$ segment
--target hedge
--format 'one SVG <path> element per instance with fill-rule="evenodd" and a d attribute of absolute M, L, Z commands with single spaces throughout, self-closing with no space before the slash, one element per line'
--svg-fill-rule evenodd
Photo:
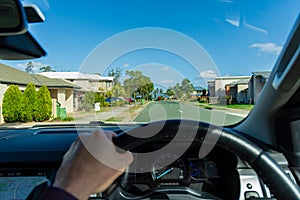
<path fill-rule="evenodd" d="M 20 115 L 20 101 L 22 97 L 22 93 L 19 89 L 17 85 L 10 85 L 4 94 L 2 108 L 2 112 L 4 120 L 6 123 L 10 123 L 19 121 Z"/>
<path fill-rule="evenodd" d="M 52 101 L 50 93 L 48 89 L 44 84 L 38 91 L 36 94 L 36 99 L 34 103 L 34 120 L 38 122 L 49 120 L 52 114 Z"/>
<path fill-rule="evenodd" d="M 10 85 L 4 94 L 2 108 L 2 112 L 5 123 L 20 122 L 28 122 L 35 121 L 40 122 L 45 121 L 50 119 L 52 115 L 52 101 L 50 93 L 48 89 L 45 85 L 40 88 L 37 93 L 34 83 L 29 83 L 26 88 L 23 94 L 19 89 L 17 85 Z"/>
<path fill-rule="evenodd" d="M 26 87 L 25 91 L 24 92 L 20 101 L 20 119 L 18 119 L 22 122 L 29 122 L 33 121 L 34 117 L 34 103 L 36 99 L 36 88 L 34 84 L 33 83 L 29 83 Z"/>

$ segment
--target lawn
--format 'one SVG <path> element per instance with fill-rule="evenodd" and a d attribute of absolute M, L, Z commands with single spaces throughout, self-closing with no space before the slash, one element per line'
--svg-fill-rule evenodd
<path fill-rule="evenodd" d="M 232 109 L 237 109 L 251 111 L 253 109 L 254 105 L 244 104 L 237 104 L 225 105 L 215 104 L 213 105 L 205 103 L 199 103 L 199 106 L 203 107 L 207 109 L 211 109 L 226 110 L 227 108 Z"/>
<path fill-rule="evenodd" d="M 245 110 L 249 110 L 249 111 L 253 109 L 254 105 L 244 104 L 234 104 L 230 105 L 226 105 L 226 108 L 238 109 Z"/>
<path fill-rule="evenodd" d="M 104 121 L 113 122 L 119 122 L 123 120 L 125 118 L 123 117 L 111 117 L 107 119 Z"/>

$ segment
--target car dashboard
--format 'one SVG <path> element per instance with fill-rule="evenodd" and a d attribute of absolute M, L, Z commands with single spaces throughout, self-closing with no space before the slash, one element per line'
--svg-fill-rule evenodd
<path fill-rule="evenodd" d="M 198 152 L 200 147 L 199 143 L 192 143 L 186 151 L 181 155 L 177 154 L 176 150 L 155 156 L 146 163 L 150 170 L 144 171 L 140 168 L 138 173 L 132 173 L 128 169 L 106 192 L 91 195 L 90 199 L 101 199 L 108 196 L 113 199 L 151 199 L 153 195 L 175 195 L 175 199 L 210 199 L 202 194 L 212 194 L 223 199 L 246 199 L 252 197 L 272 197 L 272 195 L 265 185 L 258 177 L 254 170 L 245 162 L 235 155 L 223 149 L 216 147 L 209 154 L 203 158 L 199 158 Z M 84 126 L 80 127 L 76 126 L 62 127 L 36 127 L 20 129 L 2 129 L 0 132 L 0 199 L 25 199 L 36 185 L 46 181 L 52 183 L 62 160 L 64 154 L 80 132 L 91 132 L 98 127 Z M 270 150 L 270 154 L 283 168 L 287 169 L 287 162 L 282 154 Z M 156 143 L 150 143 L 139 148 L 144 151 L 150 151 L 165 145 L 164 141 Z M 119 132 L 133 127 L 126 125 L 122 127 L 113 125 L 101 127 L 101 129 Z M 169 199 L 170 197 L 158 196 L 158 198 Z M 129 168 L 138 168 L 133 163 Z M 176 193 L 176 190 L 181 190 L 180 194 Z M 187 194 L 182 194 L 183 190 Z"/>

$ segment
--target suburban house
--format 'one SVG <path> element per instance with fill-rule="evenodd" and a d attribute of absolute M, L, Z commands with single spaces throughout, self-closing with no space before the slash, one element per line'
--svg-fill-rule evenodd
<path fill-rule="evenodd" d="M 252 104 L 255 104 L 257 101 L 264 86 L 268 79 L 270 75 L 270 71 L 263 71 L 261 72 L 252 72 L 252 75 L 250 80 L 248 84 L 248 91 L 247 98 L 248 96 L 248 101 L 251 101 Z"/>
<path fill-rule="evenodd" d="M 206 94 L 203 94 L 203 90 L 205 89 L 205 90 L 207 89 L 204 88 L 200 86 L 193 86 L 193 91 L 191 95 L 192 97 L 192 99 L 201 100 L 201 97 L 205 96 L 206 101 L 207 100 L 207 96 L 205 95 L 207 95 L 207 91 L 204 93 Z"/>
<path fill-rule="evenodd" d="M 193 90 L 194 88 L 193 95 L 197 96 L 202 95 L 203 90 L 204 88 L 200 86 L 195 86 L 194 85 Z M 205 93 L 204 95 L 206 95 Z"/>
<path fill-rule="evenodd" d="M 218 77 L 213 80 L 208 81 L 208 91 L 210 98 L 210 103 L 219 103 L 220 100 L 223 99 L 225 100 L 226 95 L 227 96 L 231 98 L 235 101 L 239 103 L 244 101 L 248 98 L 244 96 L 245 90 L 248 86 L 248 81 L 249 81 L 251 77 L 249 76 L 226 76 L 224 77 Z"/>
<path fill-rule="evenodd" d="M 250 79 L 250 77 L 247 79 L 243 79 L 236 81 L 230 83 L 225 85 L 225 90 L 226 96 L 230 98 L 231 103 L 248 103 L 248 95 L 247 97 L 248 91 L 248 83 Z"/>
<path fill-rule="evenodd" d="M 208 87 L 208 96 L 215 97 L 215 80 L 209 80 L 207 81 Z"/>
<path fill-rule="evenodd" d="M 114 77 L 108 76 L 102 76 L 98 74 L 86 74 L 79 72 L 42 72 L 44 73 L 40 73 L 40 74 L 49 78 L 54 78 L 68 81 L 75 85 L 80 87 L 80 89 L 74 89 L 74 92 L 73 97 L 74 95 L 73 103 L 75 111 L 79 110 L 79 109 L 84 97 L 84 94 L 89 91 L 98 92 L 105 92 L 110 91 L 113 89 L 114 81 Z"/>
<path fill-rule="evenodd" d="M 79 89 L 79 87 L 67 81 L 60 79 L 55 79 L 49 78 L 39 74 L 30 74 L 12 67 L 0 63 L 0 123 L 4 122 L 3 121 L 2 112 L 2 104 L 3 96 L 7 88 L 11 85 L 17 85 L 21 91 L 25 90 L 27 84 L 31 82 L 35 84 L 37 90 L 43 85 L 47 86 L 50 92 L 52 100 L 52 112 L 55 117 L 56 115 L 56 103 L 59 102 L 63 108 L 66 108 L 66 113 L 73 113 L 73 89 Z"/>
<path fill-rule="evenodd" d="M 214 104 L 215 103 L 219 103 L 221 99 L 227 98 L 233 103 L 248 103 L 255 104 L 259 97 L 262 90 L 270 75 L 270 71 L 264 71 L 260 72 L 252 72 L 252 76 L 238 76 L 218 77 L 213 80 L 208 80 L 208 91 L 210 99 L 210 103 Z"/>
<path fill-rule="evenodd" d="M 63 79 L 69 81 L 78 86 L 80 86 L 82 91 L 87 91 L 102 92 L 111 91 L 113 87 L 113 83 L 114 77 L 108 76 L 102 76 L 98 74 L 86 74 L 79 72 L 42 72 L 41 75 L 51 78 Z"/>

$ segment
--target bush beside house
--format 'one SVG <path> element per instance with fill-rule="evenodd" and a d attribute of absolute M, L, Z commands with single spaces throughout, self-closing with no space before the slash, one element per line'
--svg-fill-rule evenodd
<path fill-rule="evenodd" d="M 86 93 L 84 97 L 83 102 L 82 109 L 83 107 L 84 111 L 89 112 L 93 110 L 94 108 L 95 103 L 100 103 L 100 106 L 104 106 L 105 107 L 109 106 L 109 104 L 110 103 L 106 102 L 106 97 L 111 97 L 112 93 L 111 91 L 106 92 L 105 95 L 103 93 L 99 93 L 90 91 Z"/>
<path fill-rule="evenodd" d="M 95 98 L 95 93 L 90 91 L 91 92 L 87 92 L 84 97 L 83 105 L 83 109 L 87 112 L 89 112 L 94 108 Z"/>
<path fill-rule="evenodd" d="M 29 83 L 26 87 L 24 92 L 20 101 L 20 121 L 23 122 L 29 122 L 33 121 L 34 117 L 34 103 L 36 99 L 36 88 L 34 84 L 33 83 Z"/>
<path fill-rule="evenodd" d="M 20 117 L 20 101 L 22 97 L 22 93 L 19 89 L 17 85 L 10 85 L 4 94 L 3 101 L 2 107 L 3 105 L 2 111 L 3 117 L 5 122 L 10 123 L 19 121 Z"/>
<path fill-rule="evenodd" d="M 40 122 L 44 121 L 49 120 L 52 114 L 52 102 L 49 90 L 45 85 L 41 87 L 37 93 L 36 88 L 33 83 L 29 83 L 26 88 L 23 94 L 16 85 L 12 85 L 8 88 L 4 94 L 3 102 L 2 107 L 2 112 L 4 119 L 5 123 L 20 122 L 30 122 L 34 120 Z"/>
<path fill-rule="evenodd" d="M 50 119 L 52 114 L 52 101 L 49 90 L 48 91 L 47 86 L 43 85 L 38 91 L 36 94 L 36 99 L 34 103 L 34 120 L 38 122 L 40 122 L 45 121 Z"/>

